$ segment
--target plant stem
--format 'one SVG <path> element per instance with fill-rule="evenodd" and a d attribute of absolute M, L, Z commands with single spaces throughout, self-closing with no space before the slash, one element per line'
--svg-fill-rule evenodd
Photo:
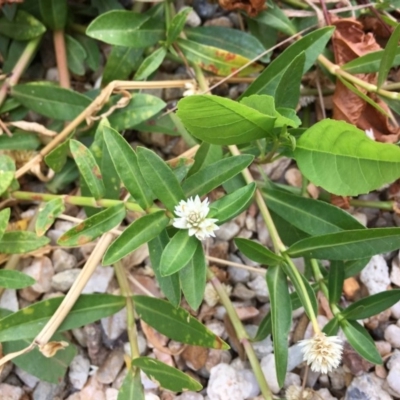
<path fill-rule="evenodd" d="M 357 207 L 363 207 L 372 208 L 390 211 L 393 211 L 394 206 L 395 202 L 393 201 L 371 201 L 356 199 L 349 199 L 350 206 L 351 205 Z"/>
<path fill-rule="evenodd" d="M 224 288 L 219 280 L 215 276 L 209 268 L 207 270 L 207 276 L 218 294 L 220 301 L 223 304 L 235 330 L 237 337 L 241 343 L 243 345 L 256 378 L 261 390 L 261 392 L 266 400 L 272 400 L 272 394 L 265 379 L 265 377 L 249 340 L 248 335 L 241 322 Z"/>
<path fill-rule="evenodd" d="M 9 77 L 3 84 L 0 88 L 0 108 L 6 98 L 9 87 L 10 88 L 17 83 L 33 57 L 40 43 L 42 36 L 38 36 L 37 38 L 31 40 L 26 46 L 24 50 L 13 69 Z"/>
<path fill-rule="evenodd" d="M 69 89 L 70 87 L 70 77 L 68 68 L 66 50 L 65 37 L 64 30 L 60 29 L 53 32 L 53 39 L 56 58 L 57 66 L 59 74 L 59 82 L 61 87 Z"/>
<path fill-rule="evenodd" d="M 136 358 L 140 356 L 137 340 L 137 333 L 134 315 L 134 304 L 132 295 L 130 287 L 124 267 L 121 261 L 117 261 L 114 265 L 116 276 L 121 290 L 121 294 L 126 298 L 127 320 L 127 329 L 128 337 L 130 345 L 132 359 Z"/>

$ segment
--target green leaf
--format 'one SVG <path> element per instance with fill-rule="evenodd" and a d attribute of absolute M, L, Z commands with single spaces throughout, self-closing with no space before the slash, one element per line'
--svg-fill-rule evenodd
<path fill-rule="evenodd" d="M 194 163 L 191 167 L 187 175 L 187 178 L 199 171 L 203 168 L 217 161 L 221 160 L 223 155 L 221 146 L 209 144 L 210 143 L 202 142 L 194 157 Z"/>
<path fill-rule="evenodd" d="M 0 241 L 0 253 L 11 254 L 21 254 L 30 252 L 38 249 L 44 246 L 51 241 L 46 237 L 38 237 L 35 233 L 28 231 L 14 231 L 12 232 L 5 232 L 2 237 Z"/>
<path fill-rule="evenodd" d="M 236 175 L 251 164 L 254 158 L 252 155 L 237 155 L 239 156 L 229 157 L 216 162 L 202 169 L 185 180 L 182 186 L 182 188 L 187 198 L 196 195 L 202 196 L 208 193 Z"/>
<path fill-rule="evenodd" d="M 268 26 L 284 33 L 290 36 L 295 35 L 297 32 L 296 28 L 280 8 L 275 4 L 269 6 L 267 10 L 260 12 L 255 19 L 255 20 Z"/>
<path fill-rule="evenodd" d="M 299 139 L 294 154 L 300 170 L 307 178 L 315 184 L 334 194 L 345 196 L 354 196 L 374 190 L 386 183 L 391 183 L 400 176 L 400 149 L 395 145 L 375 142 L 368 138 L 365 133 L 354 126 L 345 122 L 326 119 L 317 123 L 307 130 Z"/>
<path fill-rule="evenodd" d="M 68 8 L 66 0 L 39 0 L 39 6 L 42 20 L 45 24 L 49 28 L 54 31 L 64 29 L 67 21 Z"/>
<path fill-rule="evenodd" d="M 121 135 L 110 127 L 104 126 L 104 139 L 111 156 L 112 161 L 117 172 L 121 180 L 128 191 L 144 210 L 150 207 L 153 203 L 153 195 L 140 171 L 136 154 L 132 148 Z"/>
<path fill-rule="evenodd" d="M 198 246 L 201 246 L 201 242 L 194 236 L 189 236 L 188 231 L 186 230 L 179 230 L 173 237 L 164 250 L 161 257 L 160 266 L 161 275 L 166 276 L 170 275 L 180 270 L 186 266 L 192 258 Z"/>
<path fill-rule="evenodd" d="M 91 0 L 91 5 L 97 9 L 99 14 L 103 14 L 109 11 L 114 10 L 118 10 L 123 9 L 123 6 L 117 1 L 119 0 Z"/>
<path fill-rule="evenodd" d="M 118 226 L 125 217 L 126 215 L 126 210 L 124 204 L 117 204 L 97 213 L 83 221 L 73 228 L 64 233 L 58 240 L 57 243 L 62 246 L 81 246 L 94 240 L 103 234 Z"/>
<path fill-rule="evenodd" d="M 344 230 L 362 229 L 365 227 L 348 213 L 328 203 L 313 199 L 307 198 L 274 188 L 271 184 L 270 187 L 261 189 L 263 196 L 266 200 L 267 206 L 282 218 L 299 229 L 313 236 L 337 232 Z"/>
<path fill-rule="evenodd" d="M 235 243 L 239 249 L 244 255 L 252 260 L 264 265 L 272 266 L 281 264 L 285 260 L 278 255 L 274 253 L 264 246 L 258 243 L 248 239 L 242 238 L 234 238 Z"/>
<path fill-rule="evenodd" d="M 102 84 L 105 85 L 109 83 L 114 80 L 126 80 L 129 76 L 137 67 L 142 56 L 143 49 L 138 49 L 129 47 L 119 46 L 113 46 L 109 55 L 106 62 L 103 73 Z"/>
<path fill-rule="evenodd" d="M 173 306 L 178 307 L 180 303 L 181 297 L 181 293 L 179 275 L 178 273 L 173 274 L 165 277 L 161 275 L 160 264 L 162 254 L 169 241 L 169 237 L 164 229 L 160 234 L 150 241 L 148 243 L 149 252 L 151 264 L 157 281 L 163 293 Z"/>
<path fill-rule="evenodd" d="M 75 74 L 80 76 L 84 75 L 86 70 L 84 65 L 87 54 L 83 46 L 76 39 L 69 35 L 65 35 L 66 48 L 68 68 L 71 72 Z"/>
<path fill-rule="evenodd" d="M 146 182 L 156 197 L 162 201 L 168 210 L 173 211 L 180 201 L 185 198 L 183 191 L 175 175 L 169 167 L 160 157 L 150 150 L 142 147 L 138 147 L 137 152 L 139 167 L 143 176 L 146 177 Z"/>
<path fill-rule="evenodd" d="M 171 136 L 178 136 L 180 135 L 173 120 L 173 116 L 176 114 L 171 113 L 167 114 L 163 114 L 162 112 L 157 114 L 153 117 L 135 126 L 134 128 L 139 131 L 144 132 L 164 133 Z"/>
<path fill-rule="evenodd" d="M 201 27 L 186 29 L 185 32 L 188 39 L 197 43 L 210 46 L 224 50 L 234 54 L 237 54 L 250 60 L 255 58 L 265 51 L 264 47 L 256 37 L 246 32 L 236 29 L 232 29 L 220 26 L 201 26 Z M 270 56 L 263 56 L 260 60 L 265 62 L 269 61 Z"/>
<path fill-rule="evenodd" d="M 259 139 L 271 136 L 271 131 L 274 125 L 275 117 L 265 115 L 258 111 L 229 99 L 211 95 L 195 95 L 184 98 L 179 101 L 177 114 L 191 134 L 197 138 L 212 144 L 227 145 L 247 143 L 253 140 Z"/>
<path fill-rule="evenodd" d="M 117 400 L 145 400 L 144 388 L 141 382 L 140 369 L 136 368 L 134 373 L 130 368 L 127 373 L 119 390 Z"/>
<path fill-rule="evenodd" d="M 58 352 L 52 357 L 45 357 L 37 347 L 28 353 L 19 356 L 13 359 L 13 364 L 32 375 L 38 378 L 42 381 L 48 382 L 53 384 L 57 384 L 64 379 L 67 370 L 72 360 L 77 353 L 76 347 L 71 342 L 67 347 Z M 31 344 L 31 340 L 20 340 L 18 341 L 6 342 L 2 343 L 4 355 L 21 350 L 27 347 Z M 53 341 L 66 341 L 65 337 L 59 334 L 57 334 L 50 339 Z"/>
<path fill-rule="evenodd" d="M 21 272 L 14 270 L 2 269 L 0 272 L 0 287 L 10 289 L 19 289 L 27 287 L 33 285 L 36 281 L 29 276 Z"/>
<path fill-rule="evenodd" d="M 93 155 L 89 149 L 81 143 L 74 139 L 70 139 L 70 149 L 73 157 L 76 163 L 81 175 L 89 189 L 91 193 L 95 199 L 99 199 L 104 196 L 105 189 L 100 169 L 96 162 Z"/>
<path fill-rule="evenodd" d="M 46 30 L 45 26 L 38 20 L 28 13 L 22 10 L 18 10 L 16 16 L 12 21 L 7 19 L 6 17 L 0 17 L 0 34 L 4 35 L 12 39 L 21 41 L 30 40 L 35 38 L 43 34 Z"/>
<path fill-rule="evenodd" d="M 338 318 L 334 317 L 324 326 L 323 331 L 327 336 L 336 336 L 338 332 L 340 325 L 339 327 L 339 322 Z"/>
<path fill-rule="evenodd" d="M 138 357 L 132 360 L 132 365 L 138 367 L 142 370 L 152 379 L 156 381 L 164 388 L 175 392 L 179 392 L 188 390 L 197 391 L 202 389 L 202 385 L 193 378 L 177 369 L 167 365 L 161 361 L 148 357 Z"/>
<path fill-rule="evenodd" d="M 332 261 L 334 262 L 341 263 L 343 268 L 345 272 L 345 279 L 356 275 L 360 272 L 361 272 L 363 268 L 367 265 L 370 260 L 370 256 L 366 258 L 357 260 L 352 260 L 343 262 L 339 261 Z"/>
<path fill-rule="evenodd" d="M 13 136 L 10 137 L 6 135 L 0 135 L 0 150 L 36 150 L 41 144 L 40 140 L 37 137 L 37 135 L 17 130 L 13 132 Z"/>
<path fill-rule="evenodd" d="M 79 172 L 77 168 L 75 163 L 71 159 L 67 159 L 65 164 L 61 171 L 55 175 L 55 176 L 50 182 L 46 184 L 46 189 L 53 193 L 59 193 L 71 183 L 76 181 L 79 177 Z"/>
<path fill-rule="evenodd" d="M 378 76 L 377 87 L 380 88 L 386 80 L 389 72 L 392 67 L 396 55 L 396 51 L 400 37 L 400 25 L 398 24 L 391 35 L 387 43 L 383 53 L 379 68 Z"/>
<path fill-rule="evenodd" d="M 10 208 L 7 208 L 0 211 L 0 241 L 3 236 L 8 225 L 9 220 L 11 211 Z"/>
<path fill-rule="evenodd" d="M 199 346 L 224 350 L 230 347 L 221 339 L 209 330 L 195 318 L 190 315 L 188 311 L 180 307 L 176 308 L 167 301 L 147 296 L 134 296 L 134 301 L 137 313 L 142 320 L 158 331 L 171 339 L 184 343 Z"/>
<path fill-rule="evenodd" d="M 197 310 L 201 304 L 204 296 L 206 281 L 207 264 L 205 258 L 202 246 L 198 245 L 192 258 L 186 266 L 178 272 L 182 291 L 188 304 L 193 310 Z"/>
<path fill-rule="evenodd" d="M 186 20 L 192 9 L 191 7 L 186 7 L 182 9 L 173 17 L 167 30 L 167 39 L 166 46 L 170 46 L 178 37 L 182 31 L 186 22 Z"/>
<path fill-rule="evenodd" d="M 34 338 L 42 329 L 53 315 L 65 297 L 57 297 L 38 302 L 30 306 L 24 308 L 0 320 L 0 342 Z M 90 295 L 81 295 L 56 332 L 60 332 L 80 327 L 103 318 L 114 314 L 127 305 L 124 296 L 117 296 L 106 294 L 92 294 Z"/>
<path fill-rule="evenodd" d="M 342 292 L 345 277 L 345 273 L 344 268 L 340 265 L 336 263 L 331 263 L 328 276 L 328 286 L 329 300 L 330 304 L 335 304 L 339 303 Z"/>
<path fill-rule="evenodd" d="M 251 61 L 251 60 L 240 55 L 229 52 L 228 51 L 211 46 L 201 44 L 185 39 L 177 39 L 177 43 L 180 49 L 189 62 L 199 66 L 203 69 L 219 76 L 226 76 L 242 67 Z M 261 64 L 253 63 L 239 72 L 236 76 L 246 76 L 253 73 L 258 72 L 262 69 Z"/>
<path fill-rule="evenodd" d="M 163 39 L 165 33 L 163 21 L 156 18 L 150 20 L 148 15 L 136 13 L 124 10 L 113 10 L 100 15 L 88 26 L 86 33 L 88 36 L 110 44 L 114 45 L 138 48 L 143 48 L 151 46 Z"/>
<path fill-rule="evenodd" d="M 334 260 L 354 260 L 373 256 L 374 255 L 392 251 L 399 248 L 400 232 L 400 228 L 376 228 L 372 229 L 355 230 L 345 231 L 308 238 L 301 240 L 290 247 L 286 252 L 292 257 L 308 256 L 312 258 Z"/>
<path fill-rule="evenodd" d="M 116 130 L 119 131 L 125 130 L 133 127 L 154 116 L 165 107 L 165 102 L 158 97 L 146 94 L 141 94 L 137 93 L 132 95 L 132 97 L 129 103 L 126 107 L 115 110 L 109 118 L 110 125 Z"/>
<path fill-rule="evenodd" d="M 134 78 L 139 81 L 144 80 L 150 76 L 153 72 L 157 70 L 163 61 L 167 53 L 166 47 L 160 47 L 143 60 L 136 73 Z"/>
<path fill-rule="evenodd" d="M 56 172 L 60 172 L 63 168 L 65 164 L 67 161 L 67 157 L 69 153 L 69 140 L 66 140 L 55 148 L 48 154 L 45 157 L 45 161 L 48 166 Z"/>
<path fill-rule="evenodd" d="M 110 265 L 121 259 L 142 245 L 156 237 L 169 223 L 169 218 L 166 216 L 164 211 L 160 211 L 146 215 L 136 220 L 109 246 L 103 258 L 103 265 Z"/>
<path fill-rule="evenodd" d="M 273 95 L 280 80 L 280 78 L 292 60 L 304 50 L 306 59 L 303 72 L 304 73 L 311 67 L 319 55 L 322 53 L 334 30 L 334 27 L 325 27 L 308 34 L 288 47 L 284 52 L 271 62 L 268 66 L 243 94 L 241 97 L 246 97 L 255 94 L 269 94 Z"/>
<path fill-rule="evenodd" d="M 276 107 L 284 107 L 288 108 L 295 109 L 299 101 L 300 95 L 300 89 L 303 72 L 304 68 L 305 60 L 305 52 L 303 51 L 296 57 L 292 61 L 283 74 L 277 87 L 275 93 L 275 103 Z"/>
<path fill-rule="evenodd" d="M 288 337 L 292 320 L 292 314 L 290 297 L 287 279 L 282 269 L 278 266 L 270 266 L 268 269 L 266 278 L 270 296 L 272 328 L 274 351 L 276 366 L 276 374 L 279 387 L 283 386 L 287 370 L 288 354 Z"/>
<path fill-rule="evenodd" d="M 35 224 L 35 231 L 38 236 L 43 236 L 51 226 L 54 222 L 57 217 L 65 211 L 64 203 L 62 198 L 57 198 L 47 202 L 42 206 L 40 207 Z"/>
<path fill-rule="evenodd" d="M 249 206 L 253 199 L 256 187 L 255 183 L 251 183 L 225 196 L 214 202 L 210 206 L 210 212 L 208 217 L 218 219 L 218 224 L 221 224 L 227 221 L 232 219 L 238 215 L 245 210 Z"/>
<path fill-rule="evenodd" d="M 78 41 L 85 51 L 87 56 L 85 61 L 88 66 L 92 71 L 96 71 L 99 69 L 100 65 L 101 54 L 97 43 L 95 40 L 83 35 L 75 35 L 75 39 Z M 104 82 L 104 70 L 103 73 L 103 77 L 102 82 Z M 125 78 L 120 78 L 123 79 Z"/>
<path fill-rule="evenodd" d="M 386 310 L 395 304 L 400 300 L 400 289 L 394 289 L 383 292 L 380 292 L 357 301 L 351 305 L 341 312 L 342 317 L 346 319 L 353 320 L 359 320 L 369 318 L 382 312 Z"/>
<path fill-rule="evenodd" d="M 2 194 L 8 189 L 12 182 L 14 178 L 15 169 L 15 165 L 13 160 L 11 157 L 4 155 L 0 155 L 0 178 L 1 176 L 0 183 L 0 195 Z"/>
<path fill-rule="evenodd" d="M 340 323 L 342 329 L 348 341 L 353 348 L 364 358 L 368 361 L 374 364 L 382 365 L 382 359 L 377 349 L 373 340 L 368 333 L 365 328 L 361 326 L 358 322 L 354 321 L 350 321 L 342 320 Z"/>
<path fill-rule="evenodd" d="M 380 50 L 373 52 L 369 53 L 355 59 L 340 67 L 346 71 L 352 74 L 371 73 L 378 72 L 381 61 L 385 50 Z M 391 66 L 392 67 L 400 65 L 400 46 L 395 48 L 394 55 L 394 59 Z"/>
<path fill-rule="evenodd" d="M 89 98 L 79 93 L 63 88 L 48 84 L 47 82 L 33 82 L 26 84 L 22 84 L 12 87 L 11 92 L 12 96 L 18 100 L 22 105 L 31 110 L 47 117 L 60 120 L 72 120 L 76 117 L 90 105 L 91 101 Z"/>

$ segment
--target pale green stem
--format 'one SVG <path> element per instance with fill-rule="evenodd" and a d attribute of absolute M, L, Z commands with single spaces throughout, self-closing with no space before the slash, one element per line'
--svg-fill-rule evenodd
<path fill-rule="evenodd" d="M 393 201 L 371 201 L 356 199 L 350 199 L 349 201 L 350 205 L 357 207 L 362 207 L 380 209 L 382 210 L 393 211 L 394 203 Z"/>

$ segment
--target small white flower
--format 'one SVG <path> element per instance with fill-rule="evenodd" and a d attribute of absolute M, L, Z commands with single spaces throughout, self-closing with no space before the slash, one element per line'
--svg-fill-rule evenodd
<path fill-rule="evenodd" d="M 340 338 L 336 336 L 327 336 L 322 332 L 315 335 L 313 338 L 300 341 L 300 345 L 304 354 L 303 359 L 310 366 L 312 371 L 326 374 L 339 366 L 341 359 L 343 348 L 342 342 Z"/>
<path fill-rule="evenodd" d="M 209 211 L 209 203 L 207 197 L 202 203 L 198 195 L 193 199 L 191 196 L 187 201 L 181 200 L 180 202 L 175 208 L 174 212 L 179 217 L 174 219 L 173 226 L 180 229 L 188 229 L 189 236 L 195 235 L 199 240 L 203 240 L 208 237 L 212 236 L 215 237 L 214 231 L 220 228 L 214 223 L 219 220 L 211 218 L 207 218 Z"/>
<path fill-rule="evenodd" d="M 374 132 L 372 128 L 368 129 L 366 129 L 365 132 L 366 136 L 371 139 L 375 141 L 375 139 Z"/>

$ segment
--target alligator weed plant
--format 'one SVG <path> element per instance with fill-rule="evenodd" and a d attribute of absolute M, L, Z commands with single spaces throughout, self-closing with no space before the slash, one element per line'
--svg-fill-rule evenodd
<path fill-rule="evenodd" d="M 302 307 L 312 326 L 312 336 L 298 341 L 304 364 L 316 373 L 327 374 L 341 365 L 345 341 L 368 362 L 382 365 L 382 359 L 368 331 L 357 321 L 375 316 L 400 301 L 400 290 L 392 289 L 362 298 L 349 305 L 341 300 L 344 280 L 360 273 L 372 256 L 400 249 L 400 228 L 367 228 L 347 212 L 321 198 L 311 198 L 306 191 L 308 182 L 320 187 L 322 193 L 345 197 L 350 204 L 392 210 L 392 202 L 365 202 L 351 198 L 374 191 L 400 178 L 400 150 L 398 145 L 371 140 L 363 130 L 348 122 L 325 118 L 310 126 L 306 113 L 298 114 L 302 78 L 317 62 L 330 78 L 377 112 L 390 117 L 385 101 L 394 111 L 399 110 L 399 94 L 383 86 L 394 62 L 400 30 L 396 24 L 385 49 L 340 67 L 320 54 L 328 47 L 336 28 L 329 26 L 304 33 L 273 3 L 256 18 L 244 17 L 253 34 L 232 29 L 204 27 L 189 29 L 184 25 L 191 10 L 187 7 L 177 13 L 171 1 L 127 11 L 115 0 L 107 6 L 93 0 L 89 9 L 74 4 L 68 17 L 67 1 L 34 0 L 3 6 L 0 21 L 0 47 L 4 70 L 0 90 L 0 193 L 1 197 L 0 228 L 0 289 L 35 289 L 35 279 L 19 271 L 23 256 L 41 257 L 57 248 L 80 248 L 91 242 L 93 247 L 65 296 L 34 297 L 36 301 L 16 311 L 0 309 L 1 366 L 13 364 L 42 380 L 53 383 L 61 381 L 78 350 L 69 331 L 111 316 L 126 308 L 130 356 L 125 357 L 126 374 L 118 393 L 118 400 L 145 399 L 141 371 L 171 392 L 200 391 L 205 383 L 161 360 L 139 354 L 137 321 L 184 345 L 227 350 L 229 345 L 197 319 L 208 281 L 228 315 L 236 345 L 242 348 L 243 357 L 249 361 L 263 398 L 269 400 L 283 388 L 287 371 L 292 312 Z M 246 331 L 224 285 L 210 266 L 209 245 L 223 225 L 255 205 L 271 237 L 271 248 L 251 239 L 236 237 L 233 243 L 245 257 L 260 264 L 269 291 L 270 309 L 252 338 Z M 46 31 L 53 37 L 60 85 L 40 81 L 26 82 L 23 72 L 33 63 Z M 147 245 L 152 269 L 161 296 L 135 294 L 125 259 Z M 149 136 L 153 132 L 184 138 L 189 150 L 167 161 L 149 146 L 131 146 L 128 133 L 137 130 Z M 256 170 L 283 157 L 291 158 L 303 176 L 302 189 L 276 183 Z M 215 75 L 229 76 L 258 75 L 237 100 L 211 94 L 209 85 Z M 113 267 L 119 290 L 109 293 L 81 294 L 99 264 Z M 110 48 L 102 74 L 102 88 L 81 93 L 71 89 L 71 78 L 100 69 L 100 46 L 107 44 Z M 252 344 L 272 335 L 277 389 L 269 386 Z M 296 38 L 271 62 L 259 32 L 267 28 Z M 184 63 L 197 79 L 166 81 L 151 80 L 165 60 Z M 177 104 L 177 110 L 165 111 L 166 102 L 139 89 L 189 88 Z M 73 221 L 76 225 L 51 242 L 49 230 L 57 220 Z M 28 205 L 34 214 L 26 227 L 18 230 L 13 223 Z M 322 328 L 317 319 L 322 300 L 332 317 Z M 379 72 L 377 83 L 366 82 L 352 74 L 364 72 Z M 301 386 L 287 391 L 287 398 L 300 398 Z M 304 257 L 306 270 L 300 271 L 292 259 Z M 234 45 L 239 38 L 246 45 L 241 49 Z M 26 181 L 40 182 L 38 191 Z M 377 94 L 374 100 L 366 96 L 366 91 Z M 218 35 L 226 40 L 219 49 Z"/>

